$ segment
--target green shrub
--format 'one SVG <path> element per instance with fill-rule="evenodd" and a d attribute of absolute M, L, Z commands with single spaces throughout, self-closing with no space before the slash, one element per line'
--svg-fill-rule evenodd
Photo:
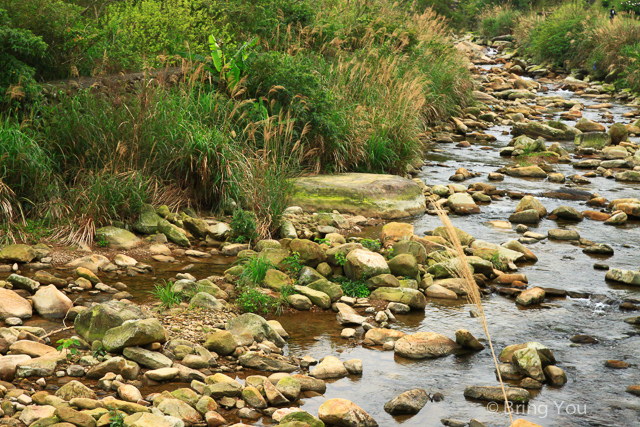
<path fill-rule="evenodd" d="M 337 277 L 333 280 L 339 283 L 345 295 L 351 297 L 360 298 L 364 298 L 369 297 L 371 292 L 363 280 L 358 280 L 354 281 L 345 277 Z"/>
<path fill-rule="evenodd" d="M 497 6 L 497 7 L 486 10 L 479 16 L 479 29 L 481 34 L 486 37 L 491 38 L 503 35 L 511 34 L 519 22 L 521 15 L 519 11 L 513 9 L 508 6 Z"/>
<path fill-rule="evenodd" d="M 258 236 L 256 229 L 257 228 L 256 221 L 256 215 L 252 212 L 243 210 L 242 208 L 238 208 L 234 211 L 230 226 L 233 234 L 237 242 L 251 241 L 257 238 Z"/>
<path fill-rule="evenodd" d="M 304 265 L 300 259 L 300 255 L 298 252 L 294 252 L 284 259 L 283 262 L 291 276 L 297 276 L 300 271 L 304 266 Z"/>
<path fill-rule="evenodd" d="M 269 261 L 260 256 L 249 258 L 249 260 L 244 264 L 244 269 L 239 277 L 239 283 L 245 284 L 260 285 L 265 279 L 267 271 L 274 268 L 273 264 Z"/>
<path fill-rule="evenodd" d="M 12 98 L 19 100 L 24 98 L 33 99 L 38 91 L 35 79 L 35 69 L 33 65 L 43 58 L 46 52 L 47 46 L 40 37 L 33 34 L 30 30 L 14 27 L 12 22 L 0 2 L 0 61 L 3 65 L 0 69 L 0 106 L 11 103 Z"/>

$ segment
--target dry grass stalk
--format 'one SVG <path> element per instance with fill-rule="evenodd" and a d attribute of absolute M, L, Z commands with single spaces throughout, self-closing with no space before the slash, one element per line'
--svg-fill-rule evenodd
<path fill-rule="evenodd" d="M 448 249 L 457 255 L 459 262 L 449 262 L 451 274 L 464 280 L 464 286 L 467 293 L 468 301 L 475 306 L 478 314 L 478 319 L 482 327 L 487 338 L 503 393 L 505 401 L 505 406 L 508 412 L 510 419 L 512 425 L 514 422 L 508 401 L 505 387 L 500 373 L 498 361 L 491 340 L 479 290 L 472 273 L 466 260 L 466 256 L 463 249 L 455 229 L 444 209 L 440 206 L 436 204 L 435 209 L 449 236 L 449 240 L 453 245 L 453 249 Z"/>

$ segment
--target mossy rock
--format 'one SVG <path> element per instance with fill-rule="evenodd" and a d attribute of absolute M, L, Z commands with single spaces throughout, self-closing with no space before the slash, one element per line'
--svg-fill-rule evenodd
<path fill-rule="evenodd" d="M 121 326 L 125 321 L 130 320 L 146 319 L 148 317 L 138 307 L 116 301 L 110 301 L 105 303 L 99 304 L 78 314 L 74 321 L 74 326 L 77 333 L 84 339 L 89 342 L 96 340 L 102 340 L 106 332 L 111 329 Z"/>

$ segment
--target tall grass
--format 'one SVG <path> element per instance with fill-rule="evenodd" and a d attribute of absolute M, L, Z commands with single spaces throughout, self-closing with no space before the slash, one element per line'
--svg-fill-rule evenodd
<path fill-rule="evenodd" d="M 479 24 L 479 32 L 484 36 L 490 38 L 510 34 L 512 34 L 519 22 L 522 16 L 522 12 L 513 8 L 508 2 L 507 4 L 498 5 L 484 9 L 480 14 L 478 18 Z"/>

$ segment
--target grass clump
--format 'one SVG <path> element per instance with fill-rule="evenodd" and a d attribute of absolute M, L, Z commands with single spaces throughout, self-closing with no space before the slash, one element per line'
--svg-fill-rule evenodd
<path fill-rule="evenodd" d="M 522 14 L 520 11 L 514 9 L 508 4 L 504 5 L 497 5 L 484 10 L 480 15 L 478 19 L 479 23 L 479 30 L 482 35 L 489 38 L 493 38 L 499 36 L 512 34 L 518 24 Z"/>
<path fill-rule="evenodd" d="M 357 280 L 355 281 L 345 277 L 337 277 L 333 280 L 340 284 L 344 294 L 347 296 L 357 298 L 366 298 L 370 296 L 371 292 L 367 286 L 364 280 Z"/>
<path fill-rule="evenodd" d="M 247 241 L 251 241 L 258 237 L 257 231 L 256 218 L 255 213 L 246 211 L 241 208 L 237 208 L 234 212 L 230 225 L 232 232 L 235 237 L 235 241 L 240 243 Z"/>
<path fill-rule="evenodd" d="M 170 309 L 178 305 L 182 302 L 182 296 L 180 293 L 174 292 L 173 287 L 173 283 L 169 281 L 162 280 L 162 281 L 154 285 L 154 289 L 149 292 L 153 297 L 160 301 L 160 308 Z"/>

